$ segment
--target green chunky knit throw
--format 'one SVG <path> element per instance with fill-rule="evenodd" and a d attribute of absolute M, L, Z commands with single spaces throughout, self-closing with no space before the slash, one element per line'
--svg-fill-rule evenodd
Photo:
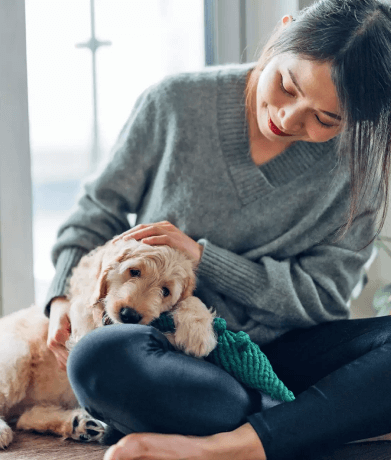
<path fill-rule="evenodd" d="M 275 374 L 269 361 L 265 354 L 260 350 L 259 346 L 252 342 L 248 334 L 244 332 L 235 333 L 226 329 L 226 321 L 222 318 L 214 318 L 214 329 L 216 333 L 218 342 L 216 348 L 204 359 L 220 367 L 235 377 L 238 381 L 251 388 L 257 389 L 271 396 L 271 398 L 288 402 L 293 401 L 295 397 Z M 152 322 L 151 325 L 162 332 L 174 332 L 175 328 L 172 316 L 168 313 L 164 313 L 157 319 Z"/>

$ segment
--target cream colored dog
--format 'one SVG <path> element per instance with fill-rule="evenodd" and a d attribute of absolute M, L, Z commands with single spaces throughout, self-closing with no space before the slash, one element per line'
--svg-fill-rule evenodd
<path fill-rule="evenodd" d="M 217 344 L 213 329 L 213 315 L 200 300 L 192 296 L 195 284 L 195 277 L 191 261 L 183 253 L 165 246 L 150 246 L 131 240 L 120 240 L 115 243 L 109 242 L 83 257 L 73 272 L 70 280 L 68 297 L 71 304 L 70 314 L 72 333 L 68 344 L 70 348 L 91 330 L 107 324 L 118 323 L 149 324 L 163 312 L 172 310 L 177 332 L 166 336 L 174 346 L 188 354 L 198 357 L 207 356 Z M 23 430 L 35 430 L 41 432 L 52 432 L 67 438 L 85 441 L 97 441 L 104 435 L 104 425 L 90 416 L 78 406 L 65 372 L 59 369 L 54 355 L 47 349 L 48 320 L 37 306 L 33 306 L 0 319 L 0 418 L 0 448 L 8 447 L 14 435 L 5 420 L 18 419 L 16 427 Z"/>
<path fill-rule="evenodd" d="M 217 343 L 213 328 L 214 314 L 197 298 L 192 295 L 195 287 L 195 276 L 192 263 L 184 254 L 167 246 L 151 246 L 132 240 L 120 240 L 105 246 L 106 250 L 99 252 L 100 257 L 94 256 L 99 266 L 95 268 L 98 281 L 93 298 L 95 302 L 93 306 L 98 308 L 97 317 L 101 318 L 102 306 L 105 313 L 104 319 L 106 324 L 116 323 L 149 324 L 163 312 L 172 311 L 175 327 L 175 334 L 166 334 L 167 338 L 176 348 L 196 357 L 206 356 L 214 349 Z M 71 279 L 71 290 L 74 294 L 79 293 L 72 283 L 74 279 L 79 287 L 80 270 L 86 272 L 81 265 L 77 268 L 79 275 Z M 86 300 L 80 293 L 79 297 L 86 306 Z M 84 261 L 88 265 L 88 258 Z"/>

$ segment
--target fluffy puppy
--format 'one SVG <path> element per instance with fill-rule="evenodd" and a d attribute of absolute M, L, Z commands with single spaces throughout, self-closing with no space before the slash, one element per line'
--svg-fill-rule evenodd
<path fill-rule="evenodd" d="M 40 308 L 33 306 L 9 315 L 0 319 L 0 449 L 8 446 L 13 438 L 13 432 L 7 422 L 17 421 L 16 428 L 23 430 L 34 430 L 40 432 L 49 432 L 57 434 L 63 437 L 86 442 L 99 440 L 103 437 L 105 428 L 102 423 L 94 419 L 85 411 L 80 408 L 68 381 L 66 372 L 60 369 L 52 352 L 47 348 L 48 320 L 43 314 Z M 72 316 L 77 316 L 74 311 Z"/>
<path fill-rule="evenodd" d="M 178 349 L 190 355 L 201 357 L 208 355 L 216 346 L 216 339 L 213 328 L 214 314 L 197 298 L 192 295 L 195 287 L 195 276 L 193 264 L 184 253 L 166 246 L 150 246 L 134 240 L 119 240 L 115 243 L 110 242 L 83 258 L 75 270 L 70 282 L 70 298 L 75 299 L 87 308 L 85 320 L 77 323 L 81 326 L 72 332 L 76 340 L 85 333 L 85 328 L 90 329 L 88 321 L 97 322 L 103 318 L 103 324 L 119 323 L 148 325 L 163 312 L 172 311 L 176 330 L 174 334 L 166 334 L 171 343 Z M 95 288 L 91 296 L 85 287 L 90 284 L 91 273 L 95 278 Z M 88 312 L 91 307 L 93 312 L 91 318 Z M 74 310 L 80 311 L 80 306 Z"/>
<path fill-rule="evenodd" d="M 68 345 L 69 349 L 86 334 L 97 327 L 113 323 L 149 324 L 163 312 L 172 310 L 176 329 L 175 334 L 166 334 L 173 345 L 184 352 L 197 357 L 205 356 L 217 345 L 213 329 L 214 314 L 208 310 L 200 300 L 192 296 L 195 283 L 195 276 L 191 261 L 182 253 L 166 246 L 153 247 L 131 240 L 120 240 L 115 243 L 109 242 L 83 257 L 70 278 L 68 297 L 70 301 L 70 315 L 72 331 Z M 66 438 L 84 441 L 98 441 L 104 436 L 104 425 L 79 407 L 67 378 L 66 372 L 59 369 L 55 357 L 46 346 L 49 322 L 38 307 L 33 306 L 0 319 L 0 448 L 6 448 L 12 441 L 13 433 L 6 421 L 17 420 L 17 429 L 56 433 Z"/>

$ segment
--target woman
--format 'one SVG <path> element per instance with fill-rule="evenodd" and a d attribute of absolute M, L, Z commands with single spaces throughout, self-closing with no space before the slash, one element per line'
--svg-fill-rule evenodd
<path fill-rule="evenodd" d="M 71 353 L 67 372 L 82 407 L 128 436 L 107 451 L 105 460 L 132 459 L 303 459 L 336 445 L 391 432 L 391 404 L 388 392 L 391 376 L 391 325 L 388 317 L 349 321 L 348 299 L 371 252 L 377 212 L 387 204 L 391 107 L 391 7 L 383 0 L 321 0 L 300 14 L 295 21 L 286 15 L 256 65 L 227 66 L 169 78 L 147 90 L 139 99 L 115 146 L 112 159 L 97 179 L 88 184 L 75 212 L 61 228 L 53 253 L 56 271 L 45 313 L 51 316 L 48 344 L 64 368 L 68 359 L 64 344 L 70 329 L 64 283 L 71 269 L 86 252 L 117 234 L 153 245 L 166 244 L 186 252 L 198 265 L 196 295 L 226 319 L 229 330 L 244 330 L 265 352 L 281 380 L 297 395 L 294 402 L 273 401 L 261 393 L 245 388 L 221 369 L 174 351 L 163 335 L 151 327 L 135 325 L 101 328 L 86 336 Z M 137 225 L 128 231 L 127 213 L 137 213 Z"/>

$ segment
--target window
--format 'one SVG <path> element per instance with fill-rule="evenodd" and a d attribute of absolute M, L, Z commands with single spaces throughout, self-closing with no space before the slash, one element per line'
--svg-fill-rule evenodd
<path fill-rule="evenodd" d="M 204 33 L 203 0 L 149 0 L 139 1 L 117 0 L 73 0 L 62 1 L 43 0 L 26 0 L 26 30 L 30 132 L 33 192 L 33 241 L 36 302 L 42 302 L 54 271 L 49 255 L 59 227 L 69 214 L 81 190 L 82 181 L 105 160 L 137 97 L 144 89 L 169 74 L 200 69 L 204 66 Z M 96 94 L 94 98 L 91 41 L 93 34 L 91 27 L 92 15 L 96 39 L 103 41 L 96 51 Z M 94 99 L 97 109 L 96 126 L 94 130 Z"/>

